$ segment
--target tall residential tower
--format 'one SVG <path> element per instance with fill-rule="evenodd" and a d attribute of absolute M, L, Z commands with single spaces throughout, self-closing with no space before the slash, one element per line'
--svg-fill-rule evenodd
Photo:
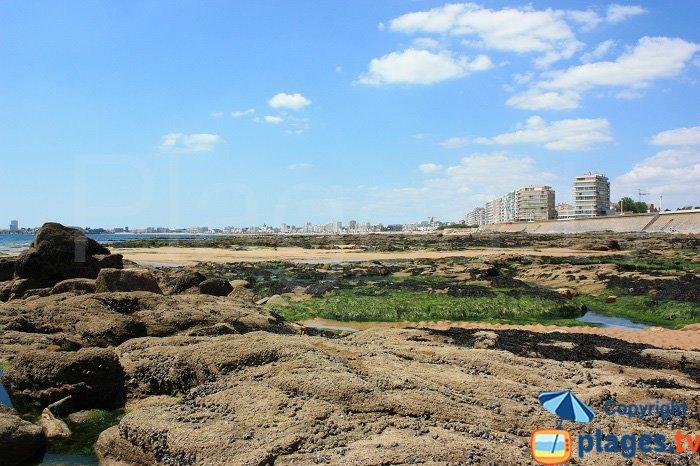
<path fill-rule="evenodd" d="M 602 174 L 594 173 L 589 173 L 581 176 L 576 176 L 573 185 L 573 193 L 575 212 L 575 217 L 592 217 L 609 215 L 610 211 L 610 184 L 608 178 Z"/>

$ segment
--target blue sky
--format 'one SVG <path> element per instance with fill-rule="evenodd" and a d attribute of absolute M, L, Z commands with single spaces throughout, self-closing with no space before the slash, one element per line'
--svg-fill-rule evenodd
<path fill-rule="evenodd" d="M 491 198 L 530 183 L 554 186 L 558 202 L 570 201 L 572 176 L 594 170 L 610 176 L 614 196 L 635 196 L 639 188 L 650 193 L 645 200 L 671 208 L 700 203 L 700 39 L 698 2 L 659 1 L 618 4 L 586 2 L 493 2 L 448 4 L 434 1 L 141 1 L 1 2 L 0 9 L 0 158 L 2 162 L 0 225 L 15 219 L 28 226 L 51 220 L 82 226 L 225 226 L 358 220 L 383 223 L 410 222 L 433 216 L 454 221 Z"/>

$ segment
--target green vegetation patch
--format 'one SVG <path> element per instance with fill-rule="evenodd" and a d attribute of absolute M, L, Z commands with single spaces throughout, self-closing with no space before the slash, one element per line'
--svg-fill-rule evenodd
<path fill-rule="evenodd" d="M 623 317 L 633 321 L 670 328 L 678 328 L 695 323 L 700 323 L 700 307 L 698 303 L 675 301 L 671 300 L 665 301 L 657 301 L 648 296 L 617 296 L 616 301 L 611 303 L 606 303 L 607 294 L 596 297 L 588 295 L 582 295 L 575 298 L 574 302 L 600 314 Z M 610 292 L 610 295 L 615 295 L 615 292 Z"/>
<path fill-rule="evenodd" d="M 111 410 L 91 409 L 87 421 L 77 423 L 64 419 L 73 434 L 70 438 L 62 440 L 55 440 L 50 443 L 48 451 L 51 453 L 57 453 L 85 455 L 89 455 L 93 454 L 93 446 L 102 431 L 117 424 L 125 414 L 124 409 Z"/>
<path fill-rule="evenodd" d="M 454 297 L 438 293 L 389 289 L 368 285 L 362 285 L 349 289 L 343 289 L 326 296 L 301 302 L 293 302 L 287 307 L 278 307 L 274 309 L 289 320 L 298 321 L 317 317 L 342 321 L 438 321 L 442 320 L 461 321 L 478 321 L 521 324 L 530 323 L 552 323 L 553 320 L 572 319 L 568 324 L 576 324 L 575 318 L 584 314 L 579 305 L 569 301 L 557 301 L 527 296 L 516 298 L 501 294 L 491 297 Z"/>

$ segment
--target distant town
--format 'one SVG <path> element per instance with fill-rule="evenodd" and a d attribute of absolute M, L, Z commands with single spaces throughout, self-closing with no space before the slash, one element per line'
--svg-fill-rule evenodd
<path fill-rule="evenodd" d="M 267 235 L 271 234 L 316 235 L 360 234 L 388 232 L 422 233 L 443 229 L 447 227 L 477 227 L 488 224 L 553 221 L 566 221 L 581 218 L 660 212 L 660 207 L 643 201 L 642 197 L 649 194 L 639 189 L 637 202 L 630 197 L 624 197 L 617 203 L 610 202 L 610 181 L 603 173 L 588 173 L 573 178 L 573 204 L 555 202 L 555 191 L 549 186 L 527 186 L 516 189 L 498 198 L 490 200 L 482 207 L 475 208 L 459 221 L 442 222 L 432 217 L 427 220 L 403 224 L 374 224 L 352 220 L 344 224 L 340 221 L 318 224 L 306 222 L 301 226 L 282 224 L 278 227 L 265 225 L 260 226 L 211 228 L 204 226 L 182 228 L 152 227 L 133 229 L 127 226 L 110 228 L 78 227 L 89 234 L 168 234 L 201 235 Z M 12 220 L 8 230 L 0 229 L 0 234 L 35 234 L 39 227 L 20 228 L 18 220 Z M 676 210 L 700 209 L 700 207 L 686 206 Z"/>

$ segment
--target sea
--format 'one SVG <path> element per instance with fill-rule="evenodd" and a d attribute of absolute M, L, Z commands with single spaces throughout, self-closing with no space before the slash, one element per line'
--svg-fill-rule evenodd
<path fill-rule="evenodd" d="M 221 235 L 207 235 L 199 234 L 195 235 L 187 234 L 170 234 L 144 233 L 142 234 L 88 234 L 87 236 L 106 246 L 114 242 L 138 239 L 149 239 L 153 238 L 174 239 L 208 239 L 220 236 Z M 0 254 L 15 254 L 20 252 L 29 247 L 34 238 L 34 234 L 0 234 Z"/>

